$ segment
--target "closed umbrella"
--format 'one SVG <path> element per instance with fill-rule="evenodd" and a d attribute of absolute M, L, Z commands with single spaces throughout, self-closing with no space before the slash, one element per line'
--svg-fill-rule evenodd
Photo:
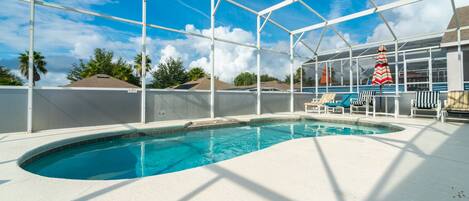
<path fill-rule="evenodd" d="M 375 85 L 379 85 L 380 89 L 380 93 L 382 94 L 382 88 L 384 84 L 392 84 L 393 82 L 392 76 L 388 64 L 386 53 L 386 49 L 382 44 L 378 49 L 378 54 L 376 58 L 376 64 L 374 70 L 372 81 L 372 85 L 375 86 Z"/>
<path fill-rule="evenodd" d="M 388 64 L 386 53 L 386 48 L 382 44 L 378 49 L 378 54 L 376 58 L 376 64 L 374 70 L 372 81 L 372 85 L 375 86 L 375 85 L 379 85 L 380 89 L 380 93 L 382 96 L 382 89 L 384 84 L 392 84 L 393 82 L 391 73 Z M 380 99 L 380 109 L 381 107 L 381 97 Z"/>

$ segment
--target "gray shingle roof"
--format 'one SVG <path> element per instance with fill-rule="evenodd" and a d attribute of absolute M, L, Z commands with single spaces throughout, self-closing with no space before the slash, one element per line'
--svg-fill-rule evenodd
<path fill-rule="evenodd" d="M 457 8 L 456 13 L 458 16 L 460 21 L 461 27 L 468 26 L 469 26 L 469 6 L 464 6 L 466 7 Z M 457 45 L 457 32 L 455 31 L 451 31 L 453 32 L 449 32 L 445 33 L 443 37 L 441 42 L 443 47 L 453 46 Z M 467 41 L 469 44 L 469 30 L 467 29 L 465 30 L 461 30 L 461 41 Z M 448 25 L 447 29 L 452 29 L 457 27 L 456 20 L 455 16 L 453 15 Z"/>
<path fill-rule="evenodd" d="M 68 84 L 70 85 L 66 85 L 66 87 L 91 87 L 112 88 L 140 88 L 137 86 L 129 83 L 104 74 L 98 74 L 93 76 Z"/>
<path fill-rule="evenodd" d="M 198 90 L 210 90 L 210 79 L 209 77 L 205 77 L 194 81 L 190 81 L 180 85 L 179 85 L 173 88 L 175 89 L 179 89 Z M 215 89 L 218 90 L 225 90 L 234 88 L 235 87 L 230 84 L 226 83 L 217 79 L 215 81 Z"/>

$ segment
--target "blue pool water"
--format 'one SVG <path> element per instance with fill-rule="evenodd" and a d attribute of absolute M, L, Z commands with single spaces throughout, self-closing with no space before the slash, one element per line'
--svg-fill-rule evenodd
<path fill-rule="evenodd" d="M 302 120 L 304 121 L 296 121 L 261 123 L 239 126 L 186 131 L 164 134 L 147 135 L 136 137 L 121 137 L 96 142 L 73 146 L 47 154 L 23 165 L 24 169 L 37 174 L 50 177 L 77 179 L 102 180 L 133 178 L 168 173 L 205 165 L 225 160 L 262 149 L 284 141 L 298 138 L 334 135 L 350 135 L 381 134 L 393 131 L 387 127 L 375 127 Z"/>

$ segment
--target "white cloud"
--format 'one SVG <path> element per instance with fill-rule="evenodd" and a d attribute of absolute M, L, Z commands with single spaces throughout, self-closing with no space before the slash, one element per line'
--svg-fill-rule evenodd
<path fill-rule="evenodd" d="M 352 0 L 333 0 L 330 4 L 331 7 L 328 15 L 328 19 L 335 19 L 335 18 L 343 16 L 345 11 L 352 6 Z M 354 2 L 357 3 L 362 3 L 360 2 Z"/>
<path fill-rule="evenodd" d="M 183 58 L 181 54 L 177 51 L 175 47 L 171 45 L 167 45 L 160 51 L 161 55 L 160 58 L 159 63 L 164 63 L 167 59 L 171 57 L 174 58 Z"/>
<path fill-rule="evenodd" d="M 436 0 L 427 0 L 425 1 L 410 5 L 401 7 L 385 13 L 385 17 L 389 20 L 392 28 L 399 37 L 406 37 L 414 35 L 419 35 L 427 33 L 440 32 L 445 30 L 453 13 L 450 1 Z M 390 34 L 383 22 L 376 27 L 372 33 L 367 39 L 368 42 L 372 42 L 390 39 Z M 455 0 L 457 7 L 460 7 L 469 5 L 469 1 L 465 0 Z"/>
<path fill-rule="evenodd" d="M 69 82 L 66 78 L 67 74 L 66 73 L 56 72 L 49 72 L 45 75 L 41 75 L 41 81 L 37 82 L 37 85 L 40 86 L 63 86 L 68 84 Z"/>
<path fill-rule="evenodd" d="M 36 45 L 38 50 L 47 54 L 69 56 L 86 59 L 90 56 L 95 48 L 105 48 L 113 50 L 117 56 L 121 56 L 131 62 L 133 56 L 140 51 L 141 36 L 87 23 L 87 19 L 71 17 L 52 9 L 48 9 L 37 13 Z M 443 30 L 451 17 L 450 3 L 440 0 L 428 0 L 413 6 L 405 6 L 388 13 L 391 24 L 398 33 L 405 35 L 419 33 L 426 33 L 436 30 Z M 155 66 L 169 57 L 180 57 L 188 68 L 199 66 L 210 73 L 210 40 L 191 36 L 186 36 L 176 39 L 161 39 L 157 37 L 148 37 L 147 42 L 148 51 L 151 56 Z M 256 53 L 254 49 L 220 42 L 216 42 L 215 61 L 215 75 L 225 81 L 232 82 L 234 77 L 243 71 L 256 72 Z M 19 52 L 27 49 L 28 37 L 27 27 L 28 11 L 27 4 L 17 3 L 7 3 L 0 15 L 0 43 L 13 51 Z M 289 56 L 280 54 L 263 52 L 261 61 L 262 67 L 262 73 L 267 73 L 282 79 L 289 74 Z M 217 37 L 243 43 L 255 43 L 254 33 L 242 29 L 225 26 L 219 26 L 214 30 Z M 72 66 L 63 66 L 63 70 L 52 71 L 41 81 L 41 85 L 62 85 L 68 82 L 65 77 L 65 73 Z M 329 50 L 335 48 L 345 47 L 345 43 L 330 30 L 325 36 L 319 50 Z M 374 41 L 390 37 L 385 26 L 380 23 L 366 40 Z M 337 7 L 333 8 L 329 16 L 341 16 L 344 11 L 344 4 L 350 3 L 350 0 L 335 0 Z M 262 43 L 267 47 L 277 50 L 288 52 L 288 41 L 278 41 L 271 43 Z M 193 25 L 187 24 L 184 31 L 207 35 L 211 34 L 210 29 L 198 29 Z M 84 8 L 94 5 L 100 5 L 103 1 L 96 0 L 85 0 L 76 5 Z M 311 52 L 300 45 L 294 50 L 299 54 L 305 56 L 312 56 Z M 319 37 L 319 32 L 315 31 L 307 34 L 305 38 L 309 41 L 316 41 Z M 343 34 L 345 38 L 353 44 L 357 44 L 349 34 Z M 469 3 L 463 0 L 457 0 L 458 6 Z M 295 66 L 299 66 L 301 59 L 295 60 Z M 106 4 L 112 1 L 104 1 Z"/>
<path fill-rule="evenodd" d="M 88 8 L 94 5 L 103 5 L 111 3 L 117 3 L 116 1 L 108 0 L 78 0 L 74 1 L 66 0 L 55 0 L 51 2 L 54 2 L 59 3 L 62 5 L 72 6 L 82 8 Z"/>
<path fill-rule="evenodd" d="M 77 60 L 72 58 L 86 59 L 91 56 L 95 48 L 106 48 L 114 51 L 116 56 L 121 56 L 132 62 L 133 56 L 140 50 L 140 39 L 134 35 L 107 27 L 94 25 L 85 22 L 90 18 L 83 15 L 70 15 L 57 10 L 42 7 L 38 7 L 36 12 L 35 35 L 35 50 L 42 52 L 49 64 L 58 63 L 53 60 L 63 57 L 68 59 L 68 63 L 60 59 L 60 66 L 50 66 L 48 75 L 37 84 L 45 86 L 53 86 L 62 85 L 69 82 L 66 79 L 66 72 L 71 68 L 71 64 Z M 28 49 L 28 44 L 29 34 L 28 29 L 29 9 L 27 4 L 16 1 L 12 1 L 2 5 L 3 7 L 0 13 L 0 45 L 6 47 L 0 58 L 1 59 L 11 60 L 17 57 L 18 53 Z M 111 1 L 86 0 L 78 2 L 69 2 L 66 4 L 71 4 L 86 8 L 92 5 L 102 5 Z"/>

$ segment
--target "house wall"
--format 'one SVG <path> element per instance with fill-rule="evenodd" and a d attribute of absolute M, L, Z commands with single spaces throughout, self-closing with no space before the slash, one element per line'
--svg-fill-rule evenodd
<path fill-rule="evenodd" d="M 463 52 L 463 58 L 464 74 L 464 81 L 469 81 L 469 50 L 466 50 L 464 51 Z M 469 49 L 469 47 L 467 48 L 468 49 Z"/>
<path fill-rule="evenodd" d="M 460 61 L 459 61 L 457 48 L 448 48 L 447 55 L 447 69 L 448 73 L 447 76 L 448 87 L 448 91 L 462 90 L 464 89 L 463 78 L 460 66 Z M 469 69 L 469 65 L 464 65 L 463 63 L 464 69 L 468 69 L 464 71 L 469 71 Z"/>

